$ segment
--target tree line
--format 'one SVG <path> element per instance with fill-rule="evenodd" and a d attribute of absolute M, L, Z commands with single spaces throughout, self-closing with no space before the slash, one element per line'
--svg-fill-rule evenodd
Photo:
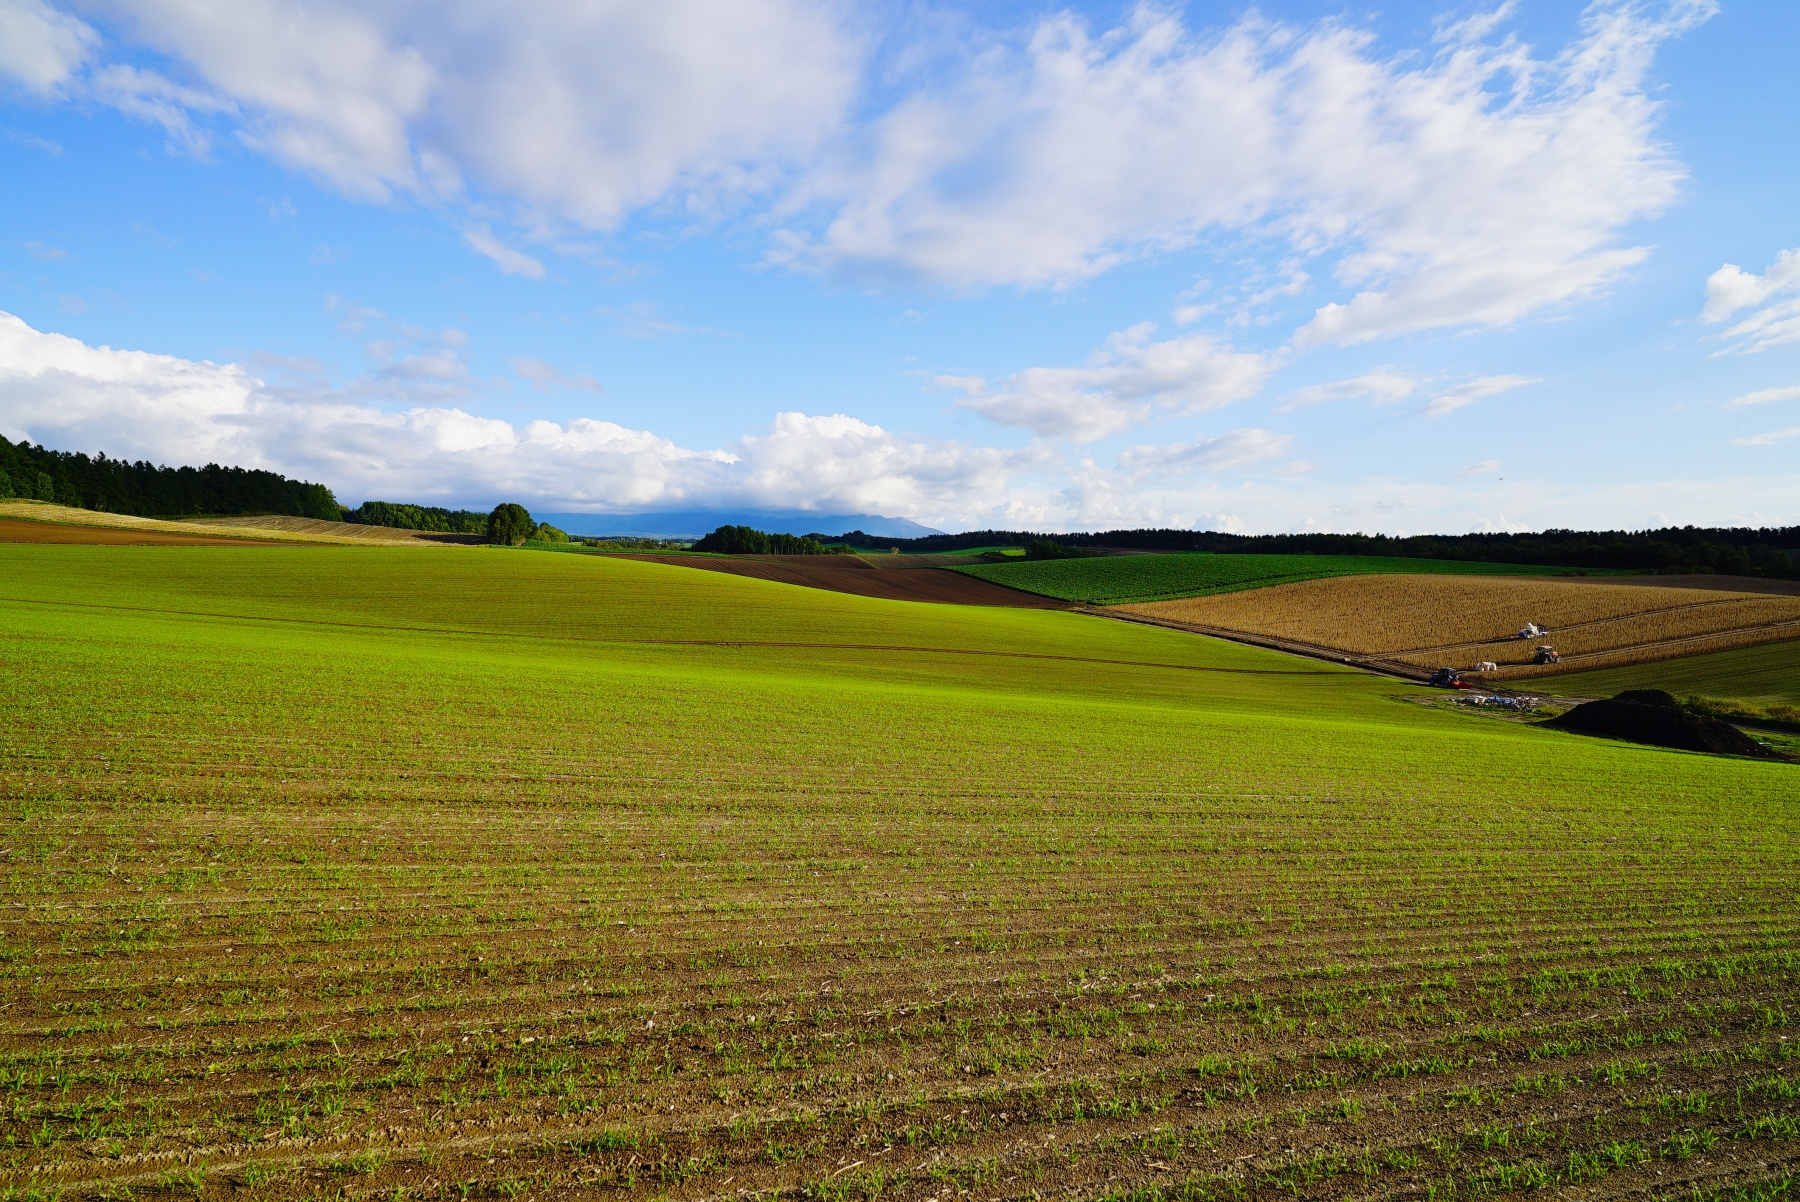
<path fill-rule="evenodd" d="M 356 508 L 342 510 L 342 520 L 348 523 L 432 532 L 482 535 L 486 533 L 490 514 L 471 510 L 453 510 L 437 507 L 379 501 L 366 501 Z"/>
<path fill-rule="evenodd" d="M 209 464 L 203 467 L 162 467 L 145 461 L 131 462 L 106 456 L 56 451 L 24 441 L 15 444 L 0 435 L 0 498 L 24 497 L 73 507 L 138 516 L 185 516 L 260 513 L 338 520 L 343 511 L 330 489 L 323 485 L 290 479 L 273 472 Z"/>
<path fill-rule="evenodd" d="M 693 551 L 726 554 L 758 554 L 813 555 L 830 553 L 819 535 L 796 536 L 783 533 L 766 533 L 744 525 L 722 525 L 692 545 Z"/>
<path fill-rule="evenodd" d="M 1688 526 L 1639 531 L 1584 531 L 1552 529 L 1541 532 L 1398 536 L 1353 534 L 1240 535 L 1209 531 L 1142 529 L 1057 534 L 988 530 L 907 539 L 872 536 L 855 530 L 840 537 L 852 546 L 941 554 L 973 547 L 1053 542 L 1065 548 L 1108 548 L 1250 554 L 1316 554 L 1377 556 L 1546 565 L 1561 568 L 1614 568 L 1661 574 L 1723 574 L 1800 580 L 1800 528 L 1708 528 Z"/>

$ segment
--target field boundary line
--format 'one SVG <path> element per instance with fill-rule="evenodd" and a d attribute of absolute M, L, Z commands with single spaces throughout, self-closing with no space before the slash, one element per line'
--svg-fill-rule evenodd
<path fill-rule="evenodd" d="M 53 608 L 71 608 L 190 617 L 243 622 L 262 622 L 305 627 L 336 628 L 420 635 L 452 635 L 490 639 L 571 642 L 619 646 L 682 646 L 881 651 L 1058 661 L 1244 675 L 1327 676 L 1335 673 L 1300 669 L 1263 669 L 1165 663 L 973 648 L 953 648 L 882 644 L 724 639 L 636 639 L 506 633 L 447 627 L 411 627 L 260 615 L 233 614 L 0 596 L 0 601 Z"/>
<path fill-rule="evenodd" d="M 1378 656 L 1359 655 L 1324 646 L 1228 629 L 1122 612 L 1114 612 L 1108 607 L 1077 606 L 1073 611 L 1122 621 L 1181 631 L 1318 660 L 1342 667 L 1359 668 L 1373 673 L 1419 683 L 1427 679 L 1428 673 L 1422 669 Z"/>

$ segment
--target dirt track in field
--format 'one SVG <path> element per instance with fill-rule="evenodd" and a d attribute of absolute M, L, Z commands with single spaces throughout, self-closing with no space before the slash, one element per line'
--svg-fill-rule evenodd
<path fill-rule="evenodd" d="M 241 537 L 213 537 L 182 532 L 166 532 L 117 527 L 86 526 L 5 518 L 0 518 L 0 542 L 76 545 L 174 545 L 195 546 L 294 545 L 275 541 Z"/>
<path fill-rule="evenodd" d="M 955 604 L 1039 609 L 1068 609 L 1072 606 L 1059 600 L 1017 590 L 936 567 L 879 569 L 852 556 L 763 556 L 719 557 L 645 554 L 626 557 L 647 561 L 722 572 L 814 588 L 885 599 Z"/>

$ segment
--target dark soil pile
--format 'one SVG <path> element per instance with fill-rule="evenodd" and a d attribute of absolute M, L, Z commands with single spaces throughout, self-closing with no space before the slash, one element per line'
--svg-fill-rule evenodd
<path fill-rule="evenodd" d="M 1633 690 L 1618 694 L 1612 699 L 1584 703 L 1549 721 L 1546 725 L 1577 733 L 1606 736 L 1641 743 L 1684 750 L 1767 759 L 1788 758 L 1755 742 L 1731 724 L 1715 718 L 1691 714 L 1682 709 L 1674 697 L 1660 690 Z"/>

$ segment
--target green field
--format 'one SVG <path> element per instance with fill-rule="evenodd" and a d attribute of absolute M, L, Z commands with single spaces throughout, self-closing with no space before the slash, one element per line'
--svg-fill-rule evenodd
<path fill-rule="evenodd" d="M 1112 605 L 1175 599 L 1264 587 L 1332 576 L 1368 574 L 1555 575 L 1558 569 L 1541 566 L 1366 556 L 1213 554 L 1209 553 L 1173 553 L 1169 554 L 1108 556 L 957 567 L 961 571 L 999 584 L 1068 601 Z"/>
<path fill-rule="evenodd" d="M 1624 689 L 1659 688 L 1681 696 L 1695 694 L 1743 700 L 1758 705 L 1800 705 L 1800 640 L 1698 655 L 1652 663 L 1556 676 L 1556 690 L 1571 696 L 1609 696 Z"/>
<path fill-rule="evenodd" d="M 491 549 L 0 547 L 0 1185 L 13 1197 L 508 1199 L 578 1197 L 895 1199 L 1468 1197 L 1580 1185 L 1581 1196 L 1696 1197 L 1695 1188 L 1789 1179 L 1800 1154 L 1800 768 L 1598 741 L 1411 703 L 1422 689 L 1310 661 L 1083 614 L 893 603 L 633 560 Z"/>

